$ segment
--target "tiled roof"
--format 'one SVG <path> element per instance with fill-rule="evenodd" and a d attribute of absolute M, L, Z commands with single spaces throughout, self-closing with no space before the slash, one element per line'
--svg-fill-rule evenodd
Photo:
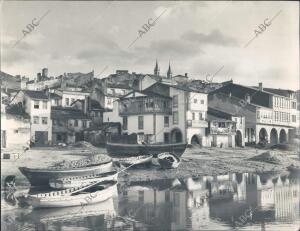
<path fill-rule="evenodd" d="M 91 99 L 91 107 L 92 111 L 94 109 L 99 109 L 104 110 L 104 109 L 97 100 Z"/>
<path fill-rule="evenodd" d="M 50 93 L 50 98 L 53 99 L 60 99 L 63 97 L 55 93 Z"/>
<path fill-rule="evenodd" d="M 233 114 L 219 110 L 214 108 L 208 107 L 208 109 L 207 114 L 211 116 L 213 116 L 224 119 L 228 119 L 230 120 L 232 115 L 233 116 L 235 115 Z"/>
<path fill-rule="evenodd" d="M 51 109 L 51 119 L 90 119 L 89 116 L 84 114 L 81 110 L 73 108 L 69 108 L 57 106 L 56 107 L 52 106 Z"/>
<path fill-rule="evenodd" d="M 44 93 L 46 92 L 40 91 L 35 91 L 29 90 L 25 90 L 24 93 L 25 94 L 31 98 L 36 99 L 48 99 L 48 96 Z"/>
<path fill-rule="evenodd" d="M 281 95 L 287 97 L 289 97 L 289 93 L 290 94 L 294 92 L 291 90 L 280 89 L 268 88 L 263 88 L 263 90 L 274 94 Z"/>

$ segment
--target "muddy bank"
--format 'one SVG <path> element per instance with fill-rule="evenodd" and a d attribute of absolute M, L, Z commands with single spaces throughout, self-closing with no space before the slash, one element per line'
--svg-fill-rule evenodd
<path fill-rule="evenodd" d="M 188 148 L 183 155 L 181 164 L 177 169 L 163 170 L 159 167 L 156 159 L 153 159 L 153 163 L 151 167 L 142 169 L 135 168 L 126 170 L 120 174 L 120 181 L 130 182 L 139 181 L 144 181 L 160 179 L 180 178 L 201 176 L 206 175 L 217 175 L 229 173 L 238 173 L 251 172 L 255 173 L 274 172 L 283 172 L 287 171 L 287 167 L 293 164 L 300 167 L 299 159 L 295 151 L 272 151 L 273 156 L 277 156 L 281 163 L 271 163 L 260 161 L 249 160 L 249 158 L 256 156 L 267 151 L 250 148 L 223 149 L 217 148 Z M 35 148 L 30 150 L 23 155 L 17 161 L 2 161 L 1 179 L 8 175 L 17 175 L 17 185 L 28 185 L 28 182 L 18 169 L 19 166 L 36 167 L 45 167 L 53 164 L 56 162 L 64 160 L 77 160 L 85 156 L 89 156 L 93 152 L 105 154 L 106 150 L 102 148 L 72 147 L 72 149 L 68 148 Z"/>
<path fill-rule="evenodd" d="M 278 164 L 269 163 L 261 161 L 251 161 L 250 158 L 266 151 L 267 150 L 243 149 L 206 149 L 208 150 L 200 149 L 188 149 L 182 157 L 182 161 L 180 165 L 177 169 L 163 170 L 160 168 L 156 160 L 153 160 L 153 166 L 148 169 L 130 169 L 120 176 L 125 182 L 144 181 L 159 179 L 179 178 L 194 177 L 208 175 L 220 175 L 230 173 L 243 173 L 247 172 L 252 173 L 259 173 L 274 172 L 283 173 L 287 172 L 287 167 L 293 164 L 300 167 L 300 163 L 295 152 L 287 151 L 271 151 L 283 161 Z"/>

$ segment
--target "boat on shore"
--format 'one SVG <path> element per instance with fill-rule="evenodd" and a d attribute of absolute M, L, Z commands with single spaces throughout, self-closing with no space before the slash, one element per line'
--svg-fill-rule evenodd
<path fill-rule="evenodd" d="M 114 161 L 119 163 L 127 167 L 128 166 L 146 165 L 151 165 L 152 163 L 152 161 L 153 155 L 144 155 L 135 157 L 119 158 L 115 158 L 113 159 Z"/>
<path fill-rule="evenodd" d="M 187 144 L 185 143 L 179 143 L 167 144 L 163 143 L 159 144 L 131 144 L 117 143 L 107 142 L 106 144 L 106 148 L 108 153 L 113 156 L 124 156 L 129 155 L 133 156 L 146 155 L 153 155 L 153 157 L 157 157 L 158 154 L 164 152 L 172 152 L 176 154 L 176 155 L 180 157 L 184 152 L 186 148 Z"/>
<path fill-rule="evenodd" d="M 173 153 L 165 152 L 166 153 L 162 153 L 157 156 L 158 160 L 159 163 L 161 167 L 165 169 L 176 168 L 179 166 L 180 162 L 181 162 L 179 157 Z"/>
<path fill-rule="evenodd" d="M 104 173 L 112 171 L 112 163 L 111 159 L 107 162 L 103 162 L 100 164 L 98 164 L 80 167 L 71 167 L 67 168 L 63 166 L 43 168 L 35 168 L 19 167 L 19 169 L 24 176 L 26 176 L 26 177 L 32 186 L 49 186 L 49 180 L 52 179 L 71 177 L 78 176 L 92 175 Z"/>
<path fill-rule="evenodd" d="M 118 172 L 116 171 L 111 171 L 111 172 L 96 174 L 92 175 L 76 176 L 63 178 L 51 179 L 49 180 L 49 184 L 51 188 L 58 189 L 64 189 L 78 187 L 86 186 L 93 183 L 97 182 L 112 181 L 117 181 L 118 176 Z"/>
<path fill-rule="evenodd" d="M 29 194 L 27 198 L 27 202 L 34 208 L 53 208 L 75 206 L 80 206 L 102 202 L 112 197 L 115 193 L 117 185 L 117 182 L 113 181 L 107 182 L 99 182 L 91 184 L 87 186 L 81 187 L 77 187 L 63 190 L 46 192 L 34 194 Z"/>

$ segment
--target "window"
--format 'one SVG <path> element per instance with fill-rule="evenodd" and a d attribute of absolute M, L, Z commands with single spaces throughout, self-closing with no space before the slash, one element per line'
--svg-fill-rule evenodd
<path fill-rule="evenodd" d="M 195 113 L 193 111 L 192 116 L 192 120 L 195 120 Z"/>
<path fill-rule="evenodd" d="M 203 120 L 203 117 L 201 111 L 199 114 L 199 120 Z"/>
<path fill-rule="evenodd" d="M 178 124 L 178 118 L 179 120 L 178 116 L 178 112 L 176 111 L 174 112 L 173 113 L 173 124 Z"/>
<path fill-rule="evenodd" d="M 296 102 L 292 102 L 292 109 L 296 109 Z"/>
<path fill-rule="evenodd" d="M 142 116 L 138 116 L 138 129 L 143 129 L 144 127 L 144 119 L 143 121 L 144 117 Z"/>
<path fill-rule="evenodd" d="M 69 106 L 69 98 L 67 98 L 65 99 L 66 103 L 66 106 Z"/>
<path fill-rule="evenodd" d="M 164 133 L 164 143 L 169 143 L 169 133 Z"/>
<path fill-rule="evenodd" d="M 18 129 L 16 129 L 15 128 L 14 133 L 18 133 Z"/>
<path fill-rule="evenodd" d="M 34 109 L 39 109 L 39 101 L 34 101 Z"/>
<path fill-rule="evenodd" d="M 47 109 L 47 104 L 48 102 L 47 101 L 43 101 L 43 109 Z"/>
<path fill-rule="evenodd" d="M 59 104 L 59 100 L 57 99 L 54 100 L 55 105 L 58 105 Z"/>
<path fill-rule="evenodd" d="M 292 115 L 292 122 L 296 122 L 296 115 Z"/>
<path fill-rule="evenodd" d="M 71 98 L 71 104 L 73 104 L 75 100 L 74 98 Z"/>
<path fill-rule="evenodd" d="M 194 98 L 194 103 L 197 103 L 197 99 Z"/>
<path fill-rule="evenodd" d="M 42 117 L 42 124 L 47 124 L 47 119 L 49 118 L 45 117 Z"/>
<path fill-rule="evenodd" d="M 82 122 L 82 127 L 85 128 L 87 127 L 87 122 L 88 121 L 84 120 Z"/>
<path fill-rule="evenodd" d="M 164 109 L 167 108 L 167 102 L 165 101 L 164 100 L 163 105 Z"/>
<path fill-rule="evenodd" d="M 257 111 L 257 119 L 261 118 L 260 117 L 260 113 L 261 112 Z"/>
<path fill-rule="evenodd" d="M 164 127 L 169 127 L 169 116 L 165 116 L 164 119 Z"/>
<path fill-rule="evenodd" d="M 127 116 L 124 116 L 123 119 L 123 130 L 127 130 L 128 128 L 128 120 Z"/>
<path fill-rule="evenodd" d="M 33 116 L 33 124 L 39 124 L 39 117 L 37 116 Z"/>
<path fill-rule="evenodd" d="M 112 99 L 108 98 L 107 103 L 109 105 L 111 105 L 111 100 Z"/>
<path fill-rule="evenodd" d="M 78 120 L 74 120 L 74 127 L 78 127 Z"/>
<path fill-rule="evenodd" d="M 176 108 L 178 107 L 178 95 L 174 95 L 173 98 L 173 107 Z"/>
<path fill-rule="evenodd" d="M 204 100 L 201 100 L 201 104 L 204 104 Z"/>

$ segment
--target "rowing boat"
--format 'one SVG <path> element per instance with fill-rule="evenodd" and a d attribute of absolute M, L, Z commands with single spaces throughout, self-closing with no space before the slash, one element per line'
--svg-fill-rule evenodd
<path fill-rule="evenodd" d="M 105 201 L 110 198 L 114 195 L 116 190 L 117 182 L 112 181 L 108 182 L 94 183 L 87 186 L 81 187 L 72 188 L 63 190 L 46 192 L 45 193 L 29 194 L 27 198 L 27 202 L 35 208 L 51 208 L 75 206 L 92 204 Z"/>
<path fill-rule="evenodd" d="M 152 162 L 153 155 L 142 155 L 140 156 L 135 157 L 119 158 L 114 158 L 113 160 L 120 163 L 121 164 L 125 166 L 141 165 L 144 164 L 144 165 L 149 164 L 149 166 Z"/>
<path fill-rule="evenodd" d="M 117 171 L 112 171 L 110 172 L 97 174 L 81 176 L 68 177 L 64 178 L 50 179 L 49 182 L 50 187 L 56 189 L 64 189 L 78 187 L 85 186 L 96 182 L 113 181 L 117 181 L 118 173 Z"/>
<path fill-rule="evenodd" d="M 27 176 L 26 177 L 29 181 L 32 186 L 48 186 L 50 181 L 48 180 L 53 179 L 78 176 L 91 175 L 109 172 L 112 170 L 112 161 L 110 160 L 109 162 L 81 167 L 69 167 L 71 168 L 60 167 L 37 168 L 35 168 L 19 167 L 19 169 L 23 175 Z"/>
<path fill-rule="evenodd" d="M 147 155 L 153 155 L 153 157 L 157 157 L 158 154 L 164 152 L 171 152 L 176 153 L 177 156 L 181 156 L 184 152 L 186 148 L 186 144 L 184 143 L 177 143 L 167 144 L 163 143 L 145 144 L 131 144 L 117 143 L 107 142 L 106 145 L 107 152 L 112 156 L 125 156 L 129 155 L 136 156 L 149 154 Z"/>
<path fill-rule="evenodd" d="M 162 153 L 157 156 L 158 160 L 159 163 L 162 168 L 166 169 L 173 168 L 177 168 L 179 165 L 181 161 L 180 161 L 179 157 L 172 153 L 166 152 L 164 153 Z"/>

